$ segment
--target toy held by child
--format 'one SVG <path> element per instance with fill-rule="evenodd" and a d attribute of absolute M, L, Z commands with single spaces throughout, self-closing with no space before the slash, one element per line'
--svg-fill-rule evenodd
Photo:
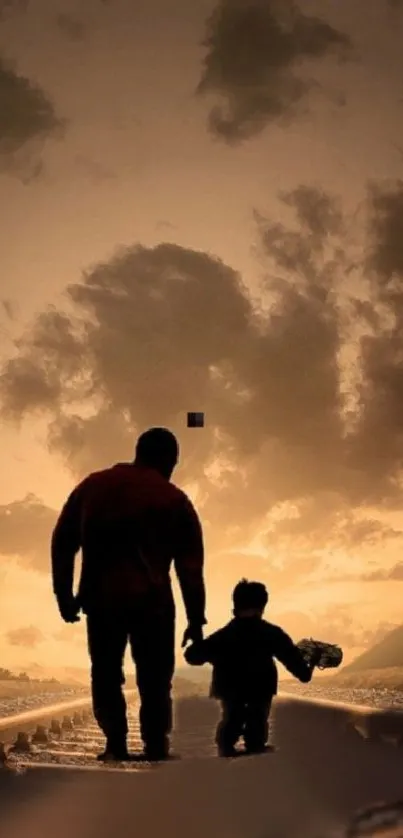
<path fill-rule="evenodd" d="M 300 650 L 305 660 L 308 664 L 313 657 L 317 660 L 316 667 L 322 670 L 332 668 L 336 668 L 342 663 L 343 657 L 343 650 L 337 645 L 311 639 L 304 638 L 296 644 Z"/>
<path fill-rule="evenodd" d="M 268 601 L 268 593 L 264 584 L 243 579 L 236 586 L 233 592 L 233 618 L 228 624 L 205 639 L 192 644 L 184 653 L 186 661 L 192 665 L 202 665 L 207 662 L 213 664 L 213 674 L 210 695 L 220 700 L 222 708 L 222 717 L 216 732 L 216 741 L 219 755 L 225 757 L 237 756 L 238 752 L 235 747 L 242 735 L 247 753 L 261 753 L 268 750 L 269 718 L 272 701 L 277 692 L 278 674 L 274 659 L 279 660 L 289 672 L 305 684 L 311 680 L 314 667 L 320 659 L 320 650 L 313 650 L 308 663 L 288 634 L 279 627 L 263 619 L 263 614 Z"/>

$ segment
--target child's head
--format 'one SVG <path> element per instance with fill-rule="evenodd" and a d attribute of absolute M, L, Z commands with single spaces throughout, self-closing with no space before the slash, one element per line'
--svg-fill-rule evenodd
<path fill-rule="evenodd" d="M 268 601 L 268 593 L 265 585 L 259 582 L 251 582 L 243 578 L 235 587 L 232 594 L 233 604 L 233 612 L 235 617 L 244 616 L 262 616 Z"/>

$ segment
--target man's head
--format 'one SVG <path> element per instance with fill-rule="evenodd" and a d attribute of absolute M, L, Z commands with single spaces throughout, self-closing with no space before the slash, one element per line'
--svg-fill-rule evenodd
<path fill-rule="evenodd" d="M 159 427 L 154 427 L 141 434 L 136 443 L 136 450 L 135 463 L 146 467 L 153 468 L 166 478 L 170 479 L 179 457 L 179 445 L 175 436 L 172 432 L 165 428 Z"/>
<path fill-rule="evenodd" d="M 268 601 L 268 593 L 264 584 L 257 582 L 249 581 L 243 578 L 235 587 L 232 594 L 233 604 L 233 612 L 235 617 L 262 616 Z"/>

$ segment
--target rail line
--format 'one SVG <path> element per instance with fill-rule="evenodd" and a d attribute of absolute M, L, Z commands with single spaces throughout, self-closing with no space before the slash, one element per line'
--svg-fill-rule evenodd
<path fill-rule="evenodd" d="M 83 768 L 104 766 L 96 761 L 96 755 L 103 750 L 105 742 L 104 738 L 95 721 L 91 708 L 91 697 L 87 696 L 65 702 L 57 703 L 0 719 L 0 763 L 5 767 L 17 770 L 35 766 L 72 767 Z M 134 751 L 141 751 L 141 745 L 138 721 L 137 702 L 130 701 L 136 694 L 136 690 L 128 690 L 125 695 L 128 700 L 128 719 L 132 734 L 129 740 L 129 748 Z M 123 763 L 118 766 L 134 770 L 139 768 L 139 764 Z"/>
<path fill-rule="evenodd" d="M 92 713 L 90 695 L 42 707 L 0 719 L 0 766 L 18 770 L 38 766 L 45 766 L 86 769 L 105 768 L 104 764 L 96 761 L 96 755 L 103 750 L 105 742 Z M 392 743 L 396 746 L 403 746 L 403 713 L 398 711 L 386 711 L 364 706 L 349 705 L 345 703 L 298 697 L 292 694 L 280 693 L 278 701 L 300 706 L 304 705 L 306 713 L 325 714 L 339 730 L 354 732 L 361 739 Z M 196 718 L 197 709 L 194 703 L 201 696 L 182 696 L 178 694 L 176 698 L 176 707 L 180 709 L 186 706 L 184 723 L 179 720 L 179 750 L 185 756 L 200 755 L 206 757 L 215 756 L 213 733 L 217 711 L 213 703 L 209 702 L 207 727 L 201 730 Z M 130 752 L 140 752 L 142 748 L 139 728 L 137 690 L 126 690 L 130 736 L 128 744 Z M 150 764 L 139 762 L 127 762 L 107 766 L 127 771 L 137 771 Z M 185 703 L 188 698 L 193 698 L 193 703 Z M 276 722 L 274 713 L 273 729 Z"/>

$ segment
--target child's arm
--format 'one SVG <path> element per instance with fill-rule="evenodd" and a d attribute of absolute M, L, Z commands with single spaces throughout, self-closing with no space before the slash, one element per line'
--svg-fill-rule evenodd
<path fill-rule="evenodd" d="M 289 635 L 281 629 L 279 629 L 276 638 L 274 656 L 280 661 L 291 674 L 303 683 L 307 683 L 311 681 L 315 662 L 308 664 L 305 660 L 302 654 Z"/>

